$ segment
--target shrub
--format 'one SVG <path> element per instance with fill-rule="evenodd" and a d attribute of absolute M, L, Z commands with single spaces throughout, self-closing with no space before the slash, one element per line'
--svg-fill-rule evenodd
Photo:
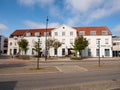
<path fill-rule="evenodd" d="M 15 57 L 18 59 L 29 60 L 30 58 L 30 56 L 26 55 L 19 55 Z"/>

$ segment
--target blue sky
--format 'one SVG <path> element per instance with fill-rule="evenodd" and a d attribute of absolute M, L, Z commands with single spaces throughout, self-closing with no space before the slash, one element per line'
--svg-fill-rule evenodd
<path fill-rule="evenodd" d="M 120 0 L 0 0 L 0 35 L 9 36 L 14 30 L 19 29 L 24 29 L 41 28 L 45 28 L 46 23 L 46 19 L 47 15 L 49 18 L 49 22 L 48 27 L 57 27 L 63 24 L 64 24 L 68 25 L 72 27 L 95 26 L 106 26 L 110 29 L 114 36 L 115 35 L 120 35 Z"/>

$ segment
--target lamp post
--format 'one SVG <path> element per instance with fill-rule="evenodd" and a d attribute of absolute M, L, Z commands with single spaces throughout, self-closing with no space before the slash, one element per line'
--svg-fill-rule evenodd
<path fill-rule="evenodd" d="M 39 69 L 39 55 L 40 49 L 39 44 L 40 46 L 39 42 L 40 44 L 40 36 L 38 36 L 38 52 L 37 63 L 37 69 Z"/>
<path fill-rule="evenodd" d="M 99 61 L 98 59 L 99 66 L 100 68 L 100 39 L 96 39 L 98 40 L 98 44 L 99 52 Z"/>
<path fill-rule="evenodd" d="M 48 20 L 48 16 L 47 15 L 46 22 L 46 31 L 45 44 L 45 62 L 47 59 L 47 34 L 48 22 L 49 18 Z"/>

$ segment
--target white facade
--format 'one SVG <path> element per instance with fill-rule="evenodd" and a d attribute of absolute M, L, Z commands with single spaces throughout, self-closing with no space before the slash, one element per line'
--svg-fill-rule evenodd
<path fill-rule="evenodd" d="M 113 43 L 113 56 L 116 57 L 120 57 L 120 36 L 114 36 L 112 37 Z"/>
<path fill-rule="evenodd" d="M 57 56 L 61 57 L 65 56 L 70 55 L 70 52 L 73 47 L 74 41 L 77 36 L 78 36 L 79 32 L 74 28 L 64 25 L 61 26 L 52 30 L 51 32 L 51 36 L 49 37 L 47 37 L 47 39 L 50 38 L 56 39 L 60 41 L 62 43 L 61 48 L 60 46 L 57 50 L 57 54 L 55 54 L 55 50 L 54 48 L 50 48 L 49 52 L 50 56 Z M 83 50 L 82 55 L 82 56 L 87 57 L 98 57 L 98 52 L 99 50 L 98 45 L 99 47 L 98 43 L 98 39 L 100 39 L 100 57 L 112 57 L 112 36 L 110 35 L 83 35 L 89 42 L 88 48 L 87 46 L 85 50 Z M 19 48 L 17 44 L 18 40 L 20 40 L 19 36 L 18 38 L 17 36 L 17 39 L 16 39 L 12 37 L 13 38 L 9 38 L 8 49 L 8 55 L 13 54 L 15 54 L 19 52 Z M 32 36 L 28 36 L 30 37 L 24 37 L 24 39 L 27 39 L 29 43 L 28 48 L 27 55 L 36 55 L 36 53 L 37 52 L 33 51 L 34 46 L 34 42 L 37 41 L 38 41 L 38 37 Z M 45 39 L 46 37 L 44 36 L 39 37 L 40 39 L 40 46 L 42 50 L 41 50 L 44 55 L 45 49 Z M 12 45 L 10 44 L 12 41 Z"/>
<path fill-rule="evenodd" d="M 8 39 L 5 37 L 1 35 L 0 36 L 0 53 L 7 53 L 7 43 Z"/>

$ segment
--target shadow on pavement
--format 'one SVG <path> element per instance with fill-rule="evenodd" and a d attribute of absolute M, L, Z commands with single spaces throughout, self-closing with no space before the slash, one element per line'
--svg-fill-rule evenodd
<path fill-rule="evenodd" d="M 14 90 L 15 87 L 17 83 L 17 81 L 3 81 L 5 82 L 0 82 L 0 90 Z"/>
<path fill-rule="evenodd" d="M 0 68 L 8 68 L 19 67 L 23 67 L 27 65 L 24 64 L 0 64 Z"/>
<path fill-rule="evenodd" d="M 7 55 L 0 55 L 0 59 L 5 59 L 3 60 L 7 59 L 10 59 L 11 57 Z"/>

